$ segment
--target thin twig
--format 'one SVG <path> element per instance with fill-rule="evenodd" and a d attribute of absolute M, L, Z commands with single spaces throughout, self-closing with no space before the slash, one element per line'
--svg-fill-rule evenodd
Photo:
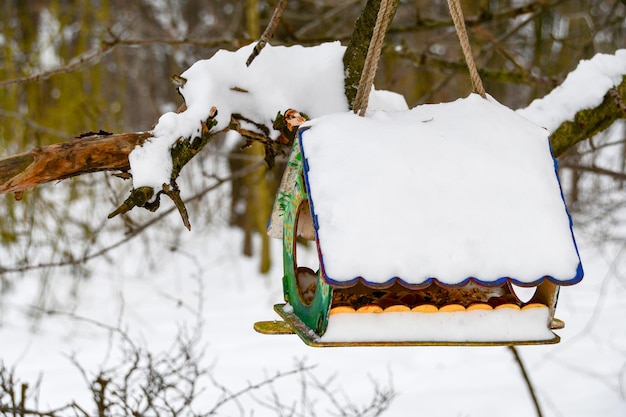
<path fill-rule="evenodd" d="M 278 372 L 272 376 L 268 377 L 261 382 L 252 384 L 250 383 L 244 388 L 235 392 L 229 390 L 224 392 L 229 394 L 215 403 L 211 410 L 206 414 L 211 415 L 216 413 L 224 404 L 237 399 L 245 394 L 269 385 L 280 379 L 283 379 L 287 377 L 305 372 L 315 368 L 315 366 L 309 366 L 307 367 L 298 367 L 290 371 L 282 372 Z"/>
<path fill-rule="evenodd" d="M 536 411 L 538 417 L 542 417 L 543 416 L 541 408 L 535 393 L 535 391 L 525 367 L 518 352 L 516 347 L 512 345 L 507 346 L 512 353 L 519 367 L 523 377 L 525 381 L 529 392 L 533 401 Z"/>
<path fill-rule="evenodd" d="M 595 163 L 589 166 L 573 163 L 564 162 L 559 164 L 560 168 L 567 168 L 575 170 L 589 172 L 602 175 L 608 176 L 613 178 L 617 180 L 626 180 L 626 173 L 618 172 L 596 166 Z"/>
<path fill-rule="evenodd" d="M 263 33 L 260 38 L 246 62 L 246 66 L 250 66 L 254 59 L 259 55 L 261 51 L 272 38 L 280 20 L 287 3 L 287 0 L 279 0 L 279 2 L 268 25 Z"/>
<path fill-rule="evenodd" d="M 538 0 L 531 3 L 515 8 L 493 13 L 482 13 L 475 17 L 467 17 L 465 21 L 466 27 L 473 27 L 482 24 L 512 20 L 520 16 L 524 16 L 530 14 L 540 13 L 546 10 L 553 8 L 567 0 L 556 0 L 549 3 L 544 0 Z M 389 30 L 389 34 L 410 33 L 448 27 L 455 25 L 452 20 L 438 20 L 419 17 L 417 21 L 407 26 L 395 26 Z"/>
<path fill-rule="evenodd" d="M 9 111 L 0 109 L 0 116 L 15 119 L 40 132 L 60 138 L 65 139 L 71 136 L 70 134 L 51 128 L 42 125 L 32 120 L 17 112 Z"/>
<path fill-rule="evenodd" d="M 0 83 L 0 87 L 31 82 L 37 82 L 58 74 L 70 72 L 92 61 L 94 61 L 113 49 L 117 44 L 112 42 L 108 44 L 103 44 L 98 47 L 80 55 L 70 61 L 70 63 L 62 67 L 25 77 L 2 81 Z"/>
<path fill-rule="evenodd" d="M 87 64 L 94 63 L 100 58 L 114 49 L 119 46 L 140 46 L 157 44 L 170 45 L 191 45 L 205 47 L 237 46 L 241 43 L 235 40 L 220 39 L 212 41 L 204 41 L 184 38 L 180 39 L 155 38 L 149 39 L 118 39 L 116 38 L 110 41 L 104 41 L 98 46 L 70 60 L 68 64 L 51 70 L 42 72 L 32 75 L 8 80 L 0 81 L 0 87 L 4 87 L 17 84 L 42 81 L 56 75 L 71 72 L 78 69 Z"/>
<path fill-rule="evenodd" d="M 95 252 L 87 254 L 80 258 L 55 262 L 42 263 L 34 265 L 27 265 L 20 267 L 4 267 L 0 266 L 0 273 L 14 273 L 40 269 L 82 264 L 99 257 L 124 244 L 141 234 L 144 230 L 163 219 L 177 208 L 173 206 L 161 212 L 150 220 L 135 228 L 122 239 Z M 229 176 L 224 178 L 218 178 L 216 182 L 210 186 L 183 201 L 186 203 L 201 199 L 206 194 L 233 180 L 248 175 L 259 167 L 265 165 L 264 161 L 260 160 L 241 169 Z"/>

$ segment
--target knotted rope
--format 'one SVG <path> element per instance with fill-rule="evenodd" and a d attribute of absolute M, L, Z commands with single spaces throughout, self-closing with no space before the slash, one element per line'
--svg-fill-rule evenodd
<path fill-rule="evenodd" d="M 385 35 L 391 18 L 393 7 L 393 0 L 381 0 L 381 2 L 375 25 L 361 75 L 353 107 L 355 113 L 364 116 L 366 111 L 372 86 L 376 73 Z"/>
<path fill-rule="evenodd" d="M 486 98 L 486 94 L 473 57 L 467 33 L 463 15 L 459 0 L 448 0 L 448 3 L 451 15 L 461 46 L 470 74 L 474 92 L 479 94 L 484 98 Z"/>

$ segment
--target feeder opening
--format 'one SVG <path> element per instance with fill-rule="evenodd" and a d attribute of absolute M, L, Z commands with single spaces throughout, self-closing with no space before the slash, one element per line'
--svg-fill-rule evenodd
<path fill-rule="evenodd" d="M 319 265 L 319 259 L 316 251 L 311 250 L 315 236 L 310 209 L 309 202 L 305 199 L 300 204 L 296 216 L 296 238 L 294 241 L 294 254 L 295 272 L 298 294 L 303 304 L 310 305 L 314 297 L 317 288 Z"/>
<path fill-rule="evenodd" d="M 529 303 L 530 298 L 522 300 L 512 292 L 507 284 L 496 286 L 485 286 L 471 282 L 457 288 L 450 288 L 442 286 L 434 282 L 421 289 L 410 289 L 397 282 L 388 288 L 373 288 L 360 282 L 355 285 L 347 288 L 335 288 L 331 308 L 331 314 L 353 312 L 381 312 L 404 311 L 425 312 L 473 310 L 479 309 L 486 310 L 505 307 L 516 308 L 525 308 Z"/>
<path fill-rule="evenodd" d="M 533 298 L 537 291 L 536 287 L 524 287 L 514 284 L 510 284 L 510 291 L 517 296 L 519 300 L 525 303 L 530 301 Z"/>

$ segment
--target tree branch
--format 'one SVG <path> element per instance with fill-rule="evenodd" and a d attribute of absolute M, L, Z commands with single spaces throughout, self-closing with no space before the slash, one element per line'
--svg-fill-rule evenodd
<path fill-rule="evenodd" d="M 124 213 L 136 207 L 143 207 L 151 211 L 156 211 L 160 204 L 160 194 L 162 193 L 168 196 L 174 203 L 186 228 L 190 231 L 191 227 L 189 220 L 187 210 L 180 196 L 179 190 L 176 181 L 182 169 L 194 156 L 198 154 L 215 134 L 220 132 L 210 132 L 216 123 L 217 109 L 212 106 L 209 117 L 205 122 L 201 122 L 201 136 L 193 138 L 179 138 L 170 149 L 172 161 L 172 171 L 169 184 L 163 184 L 162 189 L 155 194 L 155 190 L 150 187 L 141 187 L 131 190 L 131 195 L 115 210 L 109 214 L 108 219 Z"/>
<path fill-rule="evenodd" d="M 530 380 L 529 376 L 518 352 L 516 346 L 510 345 L 512 346 L 507 346 L 513 355 L 516 362 L 519 367 L 532 399 L 538 417 L 543 417 L 542 411 L 533 386 Z"/>
<path fill-rule="evenodd" d="M 601 104 L 595 108 L 582 110 L 575 114 L 572 120 L 563 123 L 551 134 L 550 141 L 554 157 L 557 157 L 579 142 L 592 137 L 608 128 L 617 120 L 621 118 L 626 118 L 626 108 L 624 104 L 626 101 L 626 74 L 619 85 L 609 90 L 605 95 Z"/>
<path fill-rule="evenodd" d="M 152 136 L 150 132 L 131 133 L 112 135 L 105 132 L 98 132 L 61 143 L 33 149 L 28 152 L 0 159 L 0 194 L 14 192 L 19 197 L 21 192 L 42 183 L 64 179 L 87 173 L 110 170 L 128 171 L 129 167 L 128 156 L 133 149 Z M 620 85 L 609 90 L 600 105 L 591 109 L 582 110 L 575 114 L 572 121 L 566 121 L 552 133 L 550 140 L 554 156 L 557 157 L 570 147 L 606 129 L 617 120 L 626 116 L 626 75 Z M 110 217 L 123 213 L 137 206 L 141 206 L 153 211 L 157 209 L 159 194 L 164 193 L 174 201 L 187 228 L 190 227 L 183 201 L 181 200 L 175 181 L 184 165 L 188 163 L 204 146 L 216 132 L 210 132 L 217 109 L 212 109 L 210 118 L 202 124 L 202 136 L 191 141 L 181 140 L 172 147 L 173 172 L 171 182 L 159 192 L 153 200 L 154 190 L 137 189 L 132 191 L 130 196 Z M 260 133 L 244 130 L 238 122 L 238 118 L 249 121 L 243 115 L 233 115 L 233 123 L 227 128 L 238 131 L 249 141 L 261 141 L 271 151 L 274 146 L 286 146 L 269 139 L 269 132 L 262 129 Z"/>
<path fill-rule="evenodd" d="M 538 76 L 518 71 L 511 71 L 504 69 L 495 69 L 483 67 L 478 69 L 479 74 L 482 78 L 497 82 L 521 84 L 530 84 L 553 87 L 558 86 L 558 81 L 553 78 Z M 467 72 L 467 66 L 465 62 L 448 60 L 426 52 L 421 53 L 417 53 L 413 51 L 404 49 L 391 51 L 400 58 L 409 60 L 416 66 L 421 66 L 454 71 L 459 72 Z"/>
<path fill-rule="evenodd" d="M 38 73 L 33 75 L 12 79 L 0 81 L 0 87 L 5 87 L 18 84 L 41 81 L 56 75 L 71 72 L 80 68 L 88 64 L 94 63 L 103 56 L 119 46 L 140 46 L 157 44 L 170 45 L 189 45 L 205 47 L 221 47 L 232 46 L 239 47 L 244 41 L 221 39 L 210 41 L 195 40 L 186 38 L 182 39 L 153 38 L 149 39 L 119 39 L 114 35 L 113 39 L 108 41 L 104 41 L 96 47 L 71 59 L 67 64 L 51 70 Z"/>
<path fill-rule="evenodd" d="M 112 135 L 95 134 L 91 136 L 75 138 L 69 141 L 33 149 L 24 153 L 0 159 L 0 194 L 14 192 L 18 193 L 42 183 L 69 178 L 75 176 L 93 172 L 111 170 L 119 170 L 124 171 L 129 169 L 128 155 L 136 145 L 142 144 L 146 139 L 152 136 L 148 131 L 138 133 L 127 133 Z"/>
<path fill-rule="evenodd" d="M 135 227 L 122 238 L 111 244 L 96 251 L 90 252 L 78 257 L 72 257 L 60 261 L 7 267 L 0 266 L 0 274 L 13 273 L 21 273 L 27 271 L 81 264 L 102 256 L 115 249 L 127 243 L 131 240 L 140 235 L 143 231 L 162 220 L 178 208 L 176 207 L 171 207 L 161 211 L 144 223 Z M 187 203 L 200 200 L 207 194 L 225 184 L 248 175 L 264 164 L 263 160 L 258 160 L 249 164 L 228 176 L 222 178 L 218 177 L 214 183 L 206 187 L 183 202 Z"/>
<path fill-rule="evenodd" d="M 499 21 L 510 20 L 527 14 L 534 13 L 553 8 L 557 5 L 564 2 L 564 0 L 557 0 L 550 2 L 543 0 L 537 0 L 533 2 L 519 7 L 494 13 L 483 9 L 478 16 L 465 18 L 465 23 L 467 28 Z M 454 25 L 451 19 L 440 20 L 418 16 L 415 22 L 406 26 L 398 26 L 388 31 L 393 34 L 415 32 L 435 29 L 440 28 L 453 27 Z"/>
<path fill-rule="evenodd" d="M 599 167 L 594 164 L 590 166 L 583 165 L 579 164 L 564 162 L 566 163 L 559 163 L 559 168 L 568 168 L 580 171 L 590 172 L 596 174 L 608 176 L 620 181 L 626 180 L 626 175 L 625 173 L 613 171 L 605 168 Z"/>

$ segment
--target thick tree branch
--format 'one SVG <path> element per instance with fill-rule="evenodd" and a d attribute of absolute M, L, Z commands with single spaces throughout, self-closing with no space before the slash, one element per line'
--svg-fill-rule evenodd
<path fill-rule="evenodd" d="M 111 170 L 119 170 L 124 171 L 129 169 L 128 155 L 136 145 L 141 144 L 148 138 L 152 136 L 148 131 L 138 133 L 127 133 L 112 135 L 103 135 L 97 134 L 43 147 L 39 147 L 24 153 L 0 159 L 0 193 L 21 192 L 42 183 L 69 178 L 75 176 L 92 172 Z"/>
<path fill-rule="evenodd" d="M 617 120 L 621 118 L 626 118 L 625 104 L 626 100 L 626 74 L 619 85 L 609 90 L 605 95 L 601 104 L 595 108 L 582 110 L 575 114 L 572 120 L 562 123 L 551 135 L 550 140 L 554 156 L 557 157 L 579 142 L 589 138 L 603 131 L 609 127 Z"/>

